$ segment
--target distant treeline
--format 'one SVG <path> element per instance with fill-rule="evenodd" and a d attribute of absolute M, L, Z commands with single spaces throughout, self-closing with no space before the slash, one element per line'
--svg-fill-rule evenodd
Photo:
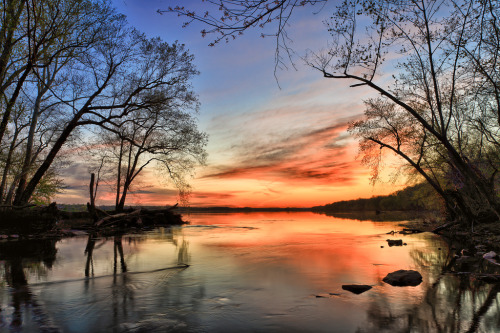
<path fill-rule="evenodd" d="M 322 206 L 316 206 L 311 209 L 318 211 L 346 212 L 357 211 L 399 211 L 422 210 L 440 210 L 442 204 L 439 198 L 430 186 L 426 183 L 422 183 L 416 185 L 405 188 L 405 189 L 386 196 L 378 196 L 370 198 L 335 202 Z"/>
<path fill-rule="evenodd" d="M 212 206 L 208 207 L 180 207 L 176 210 L 181 213 L 214 213 L 237 212 L 290 212 L 307 211 L 311 211 L 311 208 L 297 208 L 289 207 L 285 208 L 275 207 L 260 208 L 246 207 L 238 207 L 216 206 Z M 83 204 L 58 204 L 58 208 L 63 211 L 70 212 L 87 212 L 87 207 Z M 113 211 L 115 208 L 115 206 L 109 205 L 101 205 L 97 207 L 105 211 Z M 146 209 L 164 209 L 166 206 L 138 206 L 134 208 L 140 207 Z M 125 207 L 125 209 L 129 209 L 132 207 Z"/>
<path fill-rule="evenodd" d="M 234 213 L 241 212 L 294 212 L 311 211 L 311 208 L 299 208 L 285 207 L 287 208 L 271 207 L 258 208 L 248 207 L 236 207 L 216 206 L 211 207 L 183 207 L 179 208 L 179 212 L 198 213 L 196 212 L 205 213 L 215 213 L 236 212 Z"/>

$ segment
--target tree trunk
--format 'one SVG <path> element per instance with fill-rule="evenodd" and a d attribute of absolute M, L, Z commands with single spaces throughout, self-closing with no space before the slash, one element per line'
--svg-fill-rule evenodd
<path fill-rule="evenodd" d="M 19 79 L 15 88 L 6 105 L 0 125 L 0 143 L 2 140 L 4 135 L 13 109 L 19 95 L 21 89 L 26 79 L 32 68 L 32 64 L 30 60 L 23 74 Z"/>
<path fill-rule="evenodd" d="M 121 169 L 122 165 L 123 149 L 124 142 L 125 141 L 121 140 L 120 145 L 119 157 L 117 175 L 117 186 L 115 204 L 115 210 L 119 211 L 118 210 L 121 188 Z"/>
<path fill-rule="evenodd" d="M 23 205 L 28 203 L 30 199 L 41 179 L 50 167 L 57 155 L 63 145 L 67 140 L 76 126 L 79 119 L 83 114 L 82 112 L 79 112 L 70 122 L 64 129 L 45 159 L 33 176 L 23 192 L 22 192 L 15 196 L 14 205 Z"/>
<path fill-rule="evenodd" d="M 19 133 L 18 128 L 16 128 L 9 150 L 5 164 L 2 177 L 2 180 L 0 184 L 0 203 L 3 203 L 4 197 L 5 188 L 7 183 L 7 177 L 11 167 L 12 157 L 15 147 L 17 139 L 17 137 Z"/>
<path fill-rule="evenodd" d="M 119 212 L 123 212 L 126 199 L 126 198 L 128 191 L 129 183 L 126 181 L 125 181 L 122 192 L 120 200 L 117 206 L 116 207 L 116 211 Z"/>
<path fill-rule="evenodd" d="M 39 94 L 36 99 L 32 114 L 29 132 L 28 134 L 25 153 L 23 164 L 21 170 L 19 183 L 16 192 L 16 197 L 21 195 L 25 189 L 27 181 L 28 175 L 32 160 L 32 154 L 34 141 L 34 137 L 39 115 L 41 99 L 41 94 Z"/>
<path fill-rule="evenodd" d="M 33 109 L 26 146 L 19 184 L 16 193 L 16 197 L 20 195 L 25 189 L 29 172 L 30 169 L 33 163 L 33 150 L 35 133 L 41 111 L 41 102 L 43 97 L 54 81 L 55 76 L 58 68 L 54 68 L 52 76 L 47 67 L 45 67 L 41 76 L 41 79 L 38 83 L 38 92 Z M 57 67 L 57 61 L 55 66 Z"/>

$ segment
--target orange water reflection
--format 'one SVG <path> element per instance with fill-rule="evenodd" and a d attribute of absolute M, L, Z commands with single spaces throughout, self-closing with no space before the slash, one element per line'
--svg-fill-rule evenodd
<path fill-rule="evenodd" d="M 433 332 L 444 327 L 451 332 L 460 332 L 476 326 L 479 333 L 500 330 L 500 311 L 497 294 L 500 289 L 445 273 L 444 268 L 449 260 L 449 254 L 443 241 L 433 234 L 387 235 L 388 231 L 400 228 L 396 222 L 378 222 L 341 219 L 310 213 L 197 214 L 189 215 L 190 225 L 168 229 L 160 229 L 146 233 L 111 237 L 78 237 L 45 244 L 37 243 L 33 249 L 20 243 L 0 243 L 0 275 L 6 282 L 0 286 L 0 331 L 14 322 L 28 331 L 50 324 L 66 332 L 114 331 L 119 332 L 141 331 L 214 332 L 392 332 L 396 331 Z M 417 269 L 423 276 L 423 283 L 416 287 L 393 287 L 381 281 L 386 274 L 399 269 Z M 374 287 L 358 296 L 342 289 L 343 284 L 367 284 Z M 388 247 L 388 239 L 402 239 L 406 246 Z M 179 264 L 190 264 L 189 268 L 164 269 Z M 24 312 L 18 296 L 23 294 Z"/>
<path fill-rule="evenodd" d="M 418 300 L 422 295 L 425 285 L 397 290 L 380 282 L 388 273 L 401 269 L 419 269 L 411 256 L 412 250 L 432 240 L 438 241 L 434 235 L 425 234 L 407 236 L 403 235 L 390 236 L 386 233 L 396 228 L 397 224 L 390 222 L 376 223 L 368 221 L 341 219 L 310 213 L 278 213 L 223 214 L 215 216 L 191 215 L 191 230 L 201 226 L 218 226 L 214 235 L 199 241 L 205 251 L 215 251 L 221 256 L 235 258 L 235 263 L 246 269 L 246 275 L 257 280 L 269 273 L 278 274 L 283 283 L 290 283 L 292 287 L 298 285 L 305 286 L 316 294 L 342 293 L 341 284 L 366 284 L 375 286 L 378 293 L 385 293 L 392 297 Z M 408 245 L 401 247 L 389 247 L 386 241 L 388 239 L 401 239 Z M 424 279 L 428 274 L 423 271 Z"/>

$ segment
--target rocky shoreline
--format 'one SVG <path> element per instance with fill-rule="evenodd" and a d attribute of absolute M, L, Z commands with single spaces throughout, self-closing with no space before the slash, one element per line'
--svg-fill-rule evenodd
<path fill-rule="evenodd" d="M 405 228 L 409 228 L 423 232 L 434 232 L 444 239 L 448 245 L 450 253 L 450 259 L 448 264 L 442 273 L 449 273 L 461 276 L 467 276 L 472 279 L 479 280 L 489 283 L 496 283 L 500 282 L 500 248 L 500 227 L 496 222 L 488 223 L 483 223 L 473 228 L 457 224 L 452 224 L 448 227 L 440 230 L 439 227 L 444 225 L 445 221 L 441 220 L 429 221 L 416 220 L 399 224 Z"/>

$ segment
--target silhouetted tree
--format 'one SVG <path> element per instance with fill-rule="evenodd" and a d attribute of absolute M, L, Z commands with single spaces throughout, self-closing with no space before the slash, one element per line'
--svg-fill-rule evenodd
<path fill-rule="evenodd" d="M 196 165 L 204 164 L 206 156 L 204 148 L 206 141 L 206 135 L 198 130 L 195 120 L 190 112 L 196 110 L 197 100 L 189 89 L 172 89 L 171 94 L 171 103 L 158 109 L 140 110 L 131 113 L 126 119 L 121 122 L 119 127 L 108 127 L 101 132 L 97 146 L 108 162 L 107 168 L 113 170 L 116 181 L 116 211 L 122 211 L 128 194 L 134 181 L 148 165 L 153 166 L 160 171 L 164 171 L 180 192 L 181 196 L 189 190 L 185 177 L 193 170 Z"/>
<path fill-rule="evenodd" d="M 60 157 L 61 149 L 77 136 L 80 128 L 101 127 L 113 132 L 133 120 L 128 115 L 151 114 L 152 110 L 169 109 L 182 103 L 181 91 L 194 99 L 190 86 L 190 79 L 198 73 L 193 64 L 193 58 L 180 43 L 167 44 L 159 39 L 149 39 L 128 25 L 123 16 L 115 13 L 108 0 L 80 0 L 40 2 L 13 0 L 3 2 L 0 7 L 3 12 L 0 38 L 6 39 L 0 50 L 0 82 L 4 99 L 1 104 L 0 146 L 10 148 L 6 154 L 2 148 L 6 179 L 2 183 L 2 194 L 11 193 L 9 200 L 15 195 L 13 205 L 23 205 L 34 198 L 34 194 L 47 193 L 60 183 L 51 171 Z M 25 108 L 23 122 L 17 121 L 17 114 L 12 118 L 13 112 L 21 100 Z M 20 144 L 13 145 L 3 139 L 5 133 Z M 15 155 L 18 162 L 14 165 L 11 160 Z"/>

